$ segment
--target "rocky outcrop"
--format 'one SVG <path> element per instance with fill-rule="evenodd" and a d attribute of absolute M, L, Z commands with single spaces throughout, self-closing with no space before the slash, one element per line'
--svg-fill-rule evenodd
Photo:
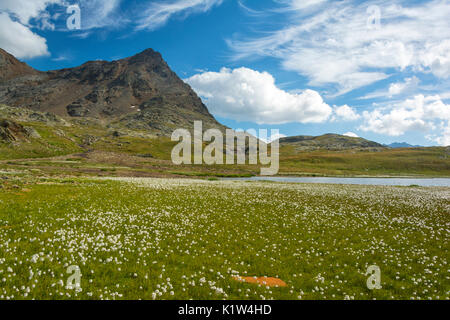
<path fill-rule="evenodd" d="M 13 121 L 4 119 L 0 119 L 0 141 L 4 142 L 9 143 L 24 141 L 28 141 L 28 138 L 35 132 L 31 132 L 21 125 Z"/>
<path fill-rule="evenodd" d="M 0 118 L 8 119 L 19 122 L 38 122 L 47 124 L 52 125 L 56 125 L 69 126 L 70 124 L 62 118 L 48 112 L 40 112 L 31 110 L 24 108 L 17 108 L 11 107 L 4 105 L 0 105 Z"/>

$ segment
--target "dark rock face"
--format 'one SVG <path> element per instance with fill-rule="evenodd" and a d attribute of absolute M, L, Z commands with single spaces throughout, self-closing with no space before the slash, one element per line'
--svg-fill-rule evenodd
<path fill-rule="evenodd" d="M 88 109 L 81 104 L 81 102 L 75 102 L 68 106 L 67 107 L 67 113 L 72 117 L 83 117 L 88 115 L 89 113 L 89 109 Z"/>
<path fill-rule="evenodd" d="M 31 136 L 32 133 L 30 132 L 20 124 L 17 123 L 13 121 L 2 119 L 0 119 L 0 141 L 7 142 L 7 143 L 23 141 L 27 141 L 27 138 Z"/>
<path fill-rule="evenodd" d="M 144 129 L 163 131 L 164 135 L 169 132 L 168 127 L 190 125 L 195 120 L 202 120 L 206 127 L 224 128 L 212 116 L 195 92 L 172 71 L 159 53 L 148 49 L 130 58 L 110 62 L 104 61 L 87 62 L 79 67 L 46 72 L 39 72 L 20 62 L 4 51 L 0 51 L 0 65 L 2 66 L 0 76 L 0 103 L 15 107 L 22 107 L 42 112 L 50 112 L 63 117 L 94 118 L 124 124 L 129 127 L 135 126 Z"/>

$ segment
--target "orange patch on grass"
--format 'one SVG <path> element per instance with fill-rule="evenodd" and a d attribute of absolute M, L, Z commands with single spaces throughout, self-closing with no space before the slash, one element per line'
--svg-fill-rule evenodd
<path fill-rule="evenodd" d="M 250 277 L 235 276 L 231 277 L 236 281 L 249 283 L 254 284 L 258 284 L 263 286 L 276 287 L 287 287 L 286 283 L 280 279 L 271 277 Z"/>

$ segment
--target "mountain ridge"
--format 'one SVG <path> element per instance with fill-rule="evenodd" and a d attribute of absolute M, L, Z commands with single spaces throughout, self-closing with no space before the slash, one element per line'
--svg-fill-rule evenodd
<path fill-rule="evenodd" d="M 329 133 L 318 136 L 306 136 L 302 135 L 298 136 L 285 137 L 280 139 L 280 145 L 285 146 L 291 146 L 295 148 L 299 151 L 310 151 L 319 149 L 336 150 L 343 150 L 360 148 L 361 149 L 382 149 L 386 147 L 376 142 L 357 137 L 350 137 L 337 134 Z"/>
<path fill-rule="evenodd" d="M 175 74 L 164 60 L 161 53 L 149 48 L 133 56 L 118 60 L 110 61 L 100 60 L 88 61 L 76 67 L 45 71 L 39 71 L 18 60 L 0 48 L 0 64 L 2 68 L 0 75 L 0 104 L 46 113 L 76 121 L 89 121 L 94 120 L 112 130 L 122 129 L 151 132 L 156 135 L 170 136 L 176 128 L 192 128 L 194 120 L 202 120 L 204 129 L 214 128 L 225 129 L 226 127 L 217 122 L 192 88 Z M 385 148 L 380 144 L 360 138 L 347 137 L 335 134 L 327 134 L 316 137 L 310 136 L 294 136 L 280 139 L 281 145 L 293 146 L 299 151 L 306 151 L 318 149 L 341 150 L 360 148 L 365 149 L 374 149 Z M 34 117 L 44 117 L 35 112 Z"/>
<path fill-rule="evenodd" d="M 106 121 L 108 124 L 158 132 L 163 135 L 168 135 L 177 127 L 192 127 L 193 120 L 202 120 L 206 128 L 214 127 L 223 128 L 214 118 L 192 88 L 175 74 L 164 60 L 161 54 L 151 49 L 147 49 L 131 57 L 113 61 L 89 61 L 77 67 L 46 71 L 38 71 L 18 60 L 4 50 L 0 50 L 0 61 L 4 67 L 0 79 L 0 103 L 14 107 L 24 107 L 35 111 L 50 112 L 59 116 L 75 118 L 91 118 Z"/>
<path fill-rule="evenodd" d="M 404 142 L 396 142 L 386 145 L 387 147 L 392 148 L 420 148 L 424 146 L 416 145 L 412 145 L 408 143 Z"/>

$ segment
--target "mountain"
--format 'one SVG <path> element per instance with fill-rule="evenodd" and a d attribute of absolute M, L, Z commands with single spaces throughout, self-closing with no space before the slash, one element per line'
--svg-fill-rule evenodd
<path fill-rule="evenodd" d="M 28 76 L 37 75 L 38 72 L 26 64 L 17 60 L 15 57 L 0 48 L 0 83 L 15 78 Z"/>
<path fill-rule="evenodd" d="M 301 151 L 309 151 L 321 149 L 330 150 L 337 151 L 335 150 L 358 149 L 380 149 L 385 148 L 381 144 L 361 138 L 357 137 L 350 137 L 341 135 L 333 134 L 325 134 L 325 135 L 314 137 L 316 136 L 299 136 L 280 138 L 280 146 L 290 146 L 295 147 L 296 150 Z"/>
<path fill-rule="evenodd" d="M 390 148 L 419 148 L 423 146 L 415 145 L 411 145 L 405 142 L 399 143 L 401 142 L 397 142 L 387 145 L 386 146 Z"/>
<path fill-rule="evenodd" d="M 217 122 L 193 90 L 173 72 L 158 52 L 148 49 L 134 56 L 116 61 L 90 61 L 78 67 L 45 72 L 38 71 L 19 61 L 5 51 L 0 49 L 0 103 L 14 107 L 26 108 L 41 112 L 49 112 L 62 117 L 95 120 L 113 127 L 125 127 L 130 129 L 152 131 L 160 135 L 170 135 L 174 128 L 192 127 L 193 120 L 202 120 L 205 128 L 217 127 L 223 129 L 224 127 Z"/>

